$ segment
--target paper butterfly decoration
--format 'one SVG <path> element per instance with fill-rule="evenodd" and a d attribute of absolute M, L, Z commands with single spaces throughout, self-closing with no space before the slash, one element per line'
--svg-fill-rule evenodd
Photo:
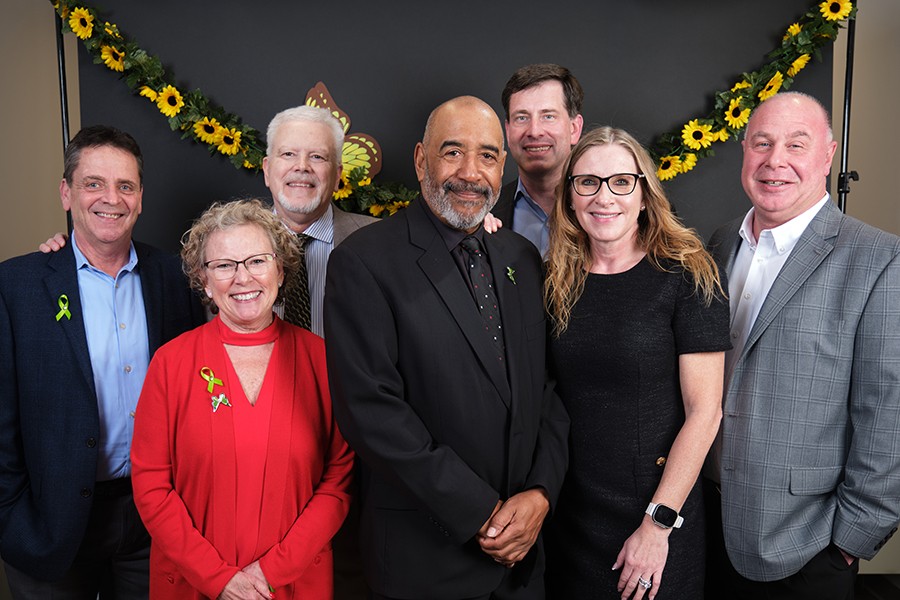
<path fill-rule="evenodd" d="M 340 109 L 335 102 L 324 83 L 320 81 L 307 92 L 306 105 L 328 109 L 342 124 L 345 135 L 342 151 L 342 175 L 346 181 L 350 172 L 359 166 L 363 169 L 367 177 L 371 178 L 381 171 L 381 149 L 378 143 L 370 134 L 358 133 L 347 134 L 351 124 L 349 115 Z"/>

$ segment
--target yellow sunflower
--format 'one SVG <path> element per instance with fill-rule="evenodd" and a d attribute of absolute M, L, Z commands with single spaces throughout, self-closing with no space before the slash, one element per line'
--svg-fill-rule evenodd
<path fill-rule="evenodd" d="M 333 193 L 333 198 L 336 200 L 340 200 L 349 197 L 353 191 L 353 187 L 349 184 L 338 187 L 340 188 Z"/>
<path fill-rule="evenodd" d="M 719 131 L 712 133 L 713 140 L 716 141 L 723 142 L 728 140 L 730 136 L 729 131 L 725 128 L 719 129 Z"/>
<path fill-rule="evenodd" d="M 250 169 L 256 169 L 257 167 L 258 166 L 245 159 L 243 162 L 243 168 Z"/>
<path fill-rule="evenodd" d="M 381 214 L 386 208 L 384 205 L 374 204 L 369 207 L 368 211 L 370 214 L 376 217 L 380 216 Z"/>
<path fill-rule="evenodd" d="M 116 24 L 112 24 L 107 21 L 104 24 L 104 31 L 109 35 L 117 39 L 123 39 L 118 29 Z"/>
<path fill-rule="evenodd" d="M 407 207 L 409 205 L 409 201 L 396 201 L 386 207 L 389 212 L 389 215 L 394 215 L 399 209 Z"/>
<path fill-rule="evenodd" d="M 160 91 L 156 101 L 157 106 L 161 113 L 168 117 L 172 117 L 176 116 L 184 105 L 183 99 L 179 91 L 173 85 L 167 85 Z"/>
<path fill-rule="evenodd" d="M 220 130 L 220 137 L 217 146 L 217 150 L 223 154 L 230 155 L 236 154 L 240 149 L 240 143 L 242 132 L 235 128 L 228 128 L 222 127 Z"/>
<path fill-rule="evenodd" d="M 851 0 L 827 0 L 819 5 L 820 12 L 825 19 L 831 21 L 837 21 L 845 19 L 850 13 L 853 7 Z"/>
<path fill-rule="evenodd" d="M 680 171 L 682 173 L 686 173 L 693 169 L 696 164 L 698 159 L 696 154 L 692 153 L 685 153 L 681 160 Z"/>
<path fill-rule="evenodd" d="M 751 84 L 745 80 L 742 80 L 734 85 L 731 89 L 731 92 L 737 92 L 738 90 L 751 87 Z"/>
<path fill-rule="evenodd" d="M 657 171 L 657 175 L 660 181 L 666 181 L 672 179 L 681 172 L 681 158 L 677 156 L 667 156 L 661 158 Z"/>
<path fill-rule="evenodd" d="M 742 109 L 741 104 L 742 97 L 738 97 L 731 100 L 729 106 L 724 115 L 726 123 L 734 129 L 738 130 L 743 128 L 748 121 L 751 110 L 747 108 Z"/>
<path fill-rule="evenodd" d="M 802 55 L 795 60 L 787 70 L 787 75 L 790 77 L 794 77 L 807 65 L 810 60 L 811 56 L 807 53 Z"/>
<path fill-rule="evenodd" d="M 215 118 L 204 117 L 204 118 L 193 125 L 193 130 L 198 139 L 204 143 L 209 144 L 218 144 L 221 130 L 221 126 Z"/>
<path fill-rule="evenodd" d="M 101 58 L 104 64 L 113 71 L 123 72 L 124 68 L 124 53 L 112 46 L 105 45 L 101 47 Z"/>
<path fill-rule="evenodd" d="M 69 14 L 69 24 L 72 30 L 79 39 L 86 39 L 92 36 L 93 26 L 94 17 L 85 7 L 77 7 Z"/>
<path fill-rule="evenodd" d="M 146 97 L 152 102 L 156 102 L 158 97 L 158 93 L 150 87 L 145 85 L 140 88 L 139 92 L 140 96 Z"/>
<path fill-rule="evenodd" d="M 708 147 L 716 139 L 711 132 L 711 126 L 706 124 L 700 124 L 697 118 L 687 123 L 682 130 L 682 138 L 686 146 L 693 150 L 698 150 Z"/>
<path fill-rule="evenodd" d="M 365 187 L 371 184 L 372 180 L 368 177 L 366 177 L 362 179 L 357 183 L 357 187 L 360 188 Z"/>
<path fill-rule="evenodd" d="M 781 87 L 783 81 L 783 77 L 780 71 L 776 71 L 776 73 L 769 81 L 763 89 L 758 94 L 760 101 L 764 101 L 773 96 L 778 92 Z"/>
<path fill-rule="evenodd" d="M 801 32 L 802 28 L 799 24 L 795 22 L 790 25 L 783 37 L 783 40 L 786 40 L 797 35 Z"/>
<path fill-rule="evenodd" d="M 70 11 L 69 6 L 63 6 L 61 12 L 60 11 L 60 2 L 54 2 L 53 6 L 56 11 L 59 12 L 62 19 L 67 19 L 69 15 Z"/>

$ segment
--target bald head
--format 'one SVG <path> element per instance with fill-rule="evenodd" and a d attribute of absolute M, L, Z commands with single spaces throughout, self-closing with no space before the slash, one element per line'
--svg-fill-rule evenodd
<path fill-rule="evenodd" d="M 422 195 L 431 210 L 444 222 L 455 229 L 473 231 L 478 228 L 487 212 L 493 207 L 499 194 L 505 158 L 502 127 L 499 118 L 490 106 L 480 99 L 470 96 L 462 96 L 441 104 L 429 116 L 422 142 L 417 145 L 415 151 L 416 172 L 422 188 Z"/>
<path fill-rule="evenodd" d="M 826 181 L 836 146 L 832 136 L 827 109 L 812 96 L 795 92 L 786 92 L 775 96 L 762 103 L 751 116 L 743 142 L 742 184 L 754 207 L 754 233 L 757 237 L 762 230 L 778 227 L 803 213 L 817 204 L 826 195 Z"/>

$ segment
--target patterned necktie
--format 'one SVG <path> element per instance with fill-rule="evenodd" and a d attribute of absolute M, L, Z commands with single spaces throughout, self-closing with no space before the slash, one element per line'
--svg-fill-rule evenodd
<path fill-rule="evenodd" d="M 287 322 L 308 330 L 311 328 L 311 314 L 308 275 L 305 257 L 307 244 L 313 238 L 302 233 L 297 233 L 297 238 L 300 252 L 299 263 L 296 280 L 285 296 L 284 318 Z"/>
<path fill-rule="evenodd" d="M 468 274 L 486 330 L 498 352 L 498 357 L 501 361 L 505 361 L 505 351 L 499 306 L 493 285 L 492 276 L 489 263 L 478 239 L 472 236 L 468 236 L 460 242 L 467 258 L 466 265 Z"/>

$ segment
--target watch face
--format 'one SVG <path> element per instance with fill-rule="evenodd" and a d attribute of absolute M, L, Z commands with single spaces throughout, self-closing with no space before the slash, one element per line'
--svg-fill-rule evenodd
<path fill-rule="evenodd" d="M 672 528 L 677 520 L 678 514 L 675 510 L 665 505 L 659 504 L 656 508 L 653 515 L 653 520 L 660 525 L 668 528 Z"/>

